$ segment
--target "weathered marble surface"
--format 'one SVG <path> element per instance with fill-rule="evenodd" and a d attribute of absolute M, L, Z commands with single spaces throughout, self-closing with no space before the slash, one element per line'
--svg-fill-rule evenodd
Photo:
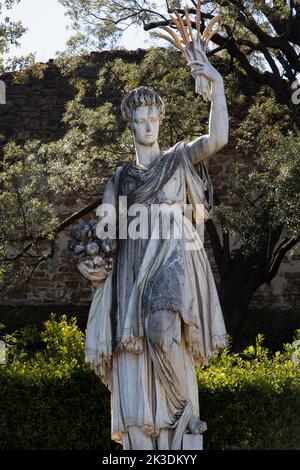
<path fill-rule="evenodd" d="M 226 144 L 228 131 L 228 119 L 222 77 L 207 61 L 203 67 L 191 65 L 194 77 L 198 73 L 204 74 L 212 83 L 212 99 L 209 134 L 190 142 L 180 142 L 166 152 L 161 152 L 158 143 L 159 126 L 164 114 L 164 104 L 156 93 L 144 86 L 134 90 L 124 98 L 121 106 L 123 117 L 128 121 L 134 137 L 136 152 L 136 164 L 118 168 L 106 186 L 103 203 L 112 205 L 119 212 L 119 196 L 126 196 L 129 208 L 140 202 L 148 207 L 155 203 L 162 211 L 154 220 L 154 224 L 145 228 L 146 238 L 117 239 L 117 250 L 115 254 L 115 240 L 106 239 L 102 247 L 108 257 L 111 252 L 113 259 L 112 272 L 103 264 L 82 259 L 78 264 L 79 272 L 92 282 L 95 290 L 87 326 L 86 361 L 109 388 L 112 398 L 112 439 L 122 444 L 124 449 L 157 449 L 162 450 L 203 449 L 202 435 L 207 425 L 200 419 L 195 365 L 205 364 L 217 352 L 227 346 L 226 330 L 212 273 L 201 239 L 184 213 L 183 206 L 188 200 L 195 211 L 198 203 L 204 206 L 204 218 L 211 217 L 211 198 L 207 199 L 207 191 L 212 195 L 210 181 L 205 178 L 205 166 L 202 162 Z M 176 229 L 183 224 L 185 229 L 181 238 L 166 240 L 152 235 L 159 232 L 158 226 L 167 215 L 166 210 L 171 205 L 175 208 L 171 220 L 172 229 Z M 187 249 L 188 239 L 194 235 L 194 249 Z M 134 217 L 129 214 L 125 224 L 128 228 Z M 202 169 L 200 177 L 194 167 L 199 164 Z M 96 235 L 101 237 L 100 228 Z"/>

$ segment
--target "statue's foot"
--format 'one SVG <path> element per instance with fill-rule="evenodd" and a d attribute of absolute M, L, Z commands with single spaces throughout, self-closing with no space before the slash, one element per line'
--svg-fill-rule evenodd
<path fill-rule="evenodd" d="M 194 416 L 192 416 L 189 421 L 188 423 L 188 427 L 189 431 L 193 434 L 200 434 L 204 433 L 207 429 L 207 423 L 204 421 L 202 421 Z"/>

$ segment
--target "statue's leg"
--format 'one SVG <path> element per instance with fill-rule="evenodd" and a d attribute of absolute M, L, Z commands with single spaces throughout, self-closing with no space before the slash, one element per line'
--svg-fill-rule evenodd
<path fill-rule="evenodd" d="M 178 313 L 166 310 L 160 310 L 150 314 L 146 320 L 146 333 L 152 360 L 154 364 L 155 370 L 160 379 L 166 387 L 172 391 L 173 399 L 174 403 L 179 409 L 184 407 L 186 403 L 188 394 L 186 380 L 184 380 L 186 375 L 182 356 L 181 339 L 181 319 Z"/>
<path fill-rule="evenodd" d="M 155 450 L 153 439 L 145 434 L 140 427 L 136 426 L 129 426 L 126 433 L 124 435 L 122 444 L 123 446 L 123 450 Z"/>
<path fill-rule="evenodd" d="M 170 445 L 172 440 L 173 434 L 173 430 L 171 429 L 161 429 L 160 433 L 156 440 L 157 444 L 157 449 L 160 450 L 170 450 Z"/>
<path fill-rule="evenodd" d="M 187 364 L 187 355 L 184 344 L 182 340 L 182 325 L 179 313 L 166 310 L 162 310 L 151 313 L 146 319 L 145 324 L 149 350 L 154 367 L 156 373 L 164 387 L 168 403 L 169 415 L 173 417 L 174 422 L 185 412 L 186 425 L 184 425 L 183 433 L 189 424 L 195 422 L 202 423 L 195 414 L 195 409 L 192 407 L 190 398 L 191 394 L 189 388 L 189 379 L 187 378 L 191 376 L 191 361 Z M 195 372 L 193 369 L 193 394 L 197 393 Z M 189 430 L 193 432 L 197 432 L 197 428 Z"/>

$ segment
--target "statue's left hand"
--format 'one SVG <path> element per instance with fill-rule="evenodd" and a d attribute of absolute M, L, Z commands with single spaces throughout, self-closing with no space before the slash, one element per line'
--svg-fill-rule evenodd
<path fill-rule="evenodd" d="M 109 274 L 109 272 L 107 268 L 107 264 L 104 259 L 98 256 L 93 259 L 82 260 L 76 265 L 79 272 L 87 279 L 91 282 L 94 287 L 99 287 L 105 280 Z M 95 259 L 98 262 L 95 265 Z"/>

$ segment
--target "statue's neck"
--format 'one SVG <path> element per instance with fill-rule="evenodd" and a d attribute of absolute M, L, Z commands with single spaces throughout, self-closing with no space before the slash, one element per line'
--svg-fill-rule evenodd
<path fill-rule="evenodd" d="M 159 157 L 161 153 L 158 142 L 157 141 L 151 146 L 147 146 L 140 144 L 136 142 L 135 144 L 136 154 L 136 164 L 147 168 L 151 166 Z"/>

